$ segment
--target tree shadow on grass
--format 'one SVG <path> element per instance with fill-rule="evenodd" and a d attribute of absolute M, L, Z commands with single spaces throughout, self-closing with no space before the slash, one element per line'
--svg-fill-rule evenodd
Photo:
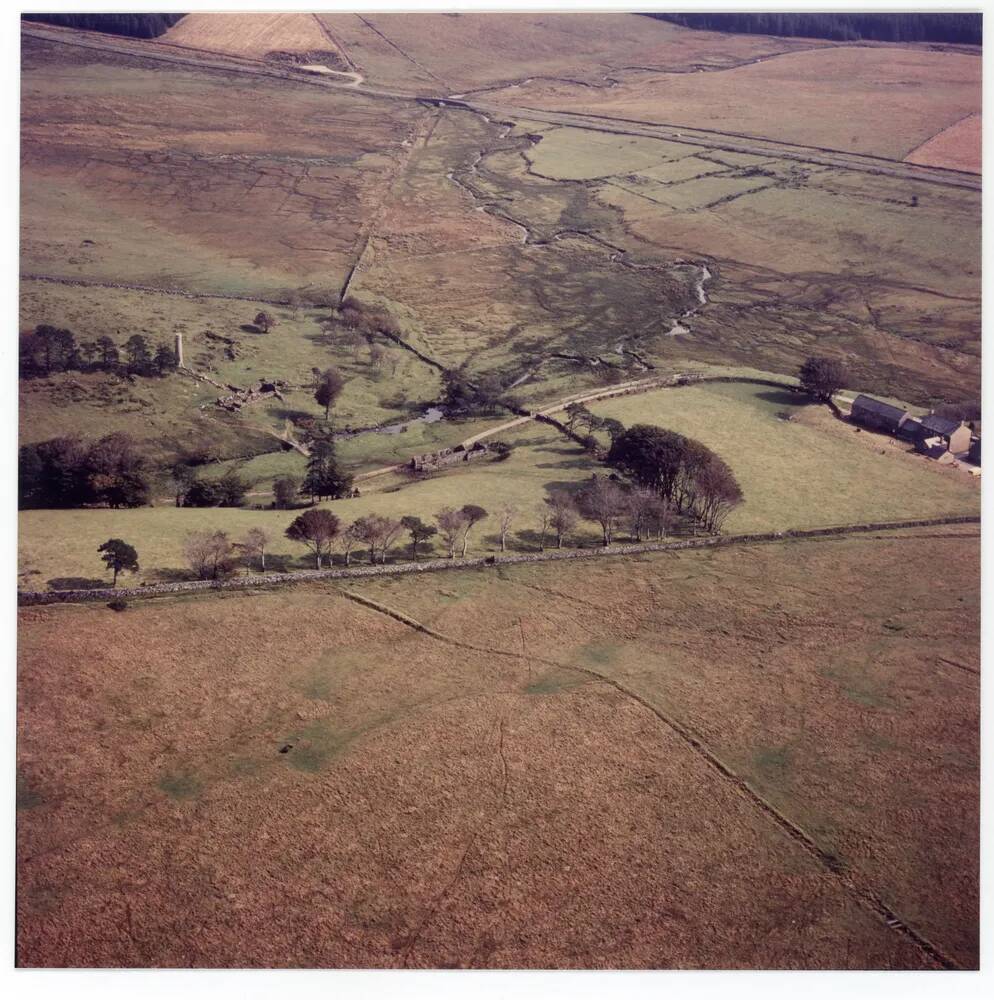
<path fill-rule="evenodd" d="M 107 579 L 76 577 L 59 577 L 48 579 L 47 584 L 48 589 L 53 591 L 68 590 L 84 590 L 99 589 L 111 586 L 111 582 Z"/>
<path fill-rule="evenodd" d="M 813 404 L 815 401 L 803 393 L 798 392 L 796 393 L 785 390 L 770 389 L 756 393 L 756 397 L 761 400 L 780 406 L 805 406 Z"/>

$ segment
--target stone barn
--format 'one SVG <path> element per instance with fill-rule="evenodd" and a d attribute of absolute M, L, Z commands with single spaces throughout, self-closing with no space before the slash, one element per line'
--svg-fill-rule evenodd
<path fill-rule="evenodd" d="M 910 416 L 906 410 L 862 394 L 853 400 L 850 416 L 852 421 L 870 429 L 877 430 L 896 435 Z"/>

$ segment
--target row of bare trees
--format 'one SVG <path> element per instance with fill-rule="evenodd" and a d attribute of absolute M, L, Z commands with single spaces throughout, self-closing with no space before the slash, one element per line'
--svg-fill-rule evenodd
<path fill-rule="evenodd" d="M 331 563 L 333 551 L 338 550 L 346 567 L 358 551 L 367 551 L 369 564 L 386 563 L 387 555 L 406 531 L 410 545 L 410 558 L 417 560 L 420 547 L 438 537 L 448 558 L 466 557 L 474 528 L 491 515 L 479 505 L 467 504 L 460 508 L 444 507 L 435 514 L 433 525 L 414 515 L 396 519 L 380 514 L 366 514 L 345 527 L 336 515 L 324 508 L 313 508 L 298 515 L 286 530 L 285 537 L 305 547 L 314 556 L 315 569 Z M 543 549 L 551 535 L 560 549 L 575 531 L 582 518 L 599 524 L 604 544 L 611 544 L 621 524 L 627 524 L 632 540 L 665 537 L 672 523 L 672 508 L 650 491 L 640 488 L 625 488 L 606 478 L 596 477 L 576 494 L 554 490 L 537 509 L 539 546 Z M 239 557 L 265 573 L 269 534 L 255 527 L 238 540 L 219 530 L 189 533 L 185 543 L 185 555 L 192 570 L 201 579 L 219 579 L 232 573 Z M 496 537 L 501 551 L 506 551 L 511 531 L 520 510 L 507 503 L 495 512 Z"/>

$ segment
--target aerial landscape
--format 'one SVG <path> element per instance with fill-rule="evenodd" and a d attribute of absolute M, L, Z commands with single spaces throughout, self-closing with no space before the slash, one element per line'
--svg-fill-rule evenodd
<path fill-rule="evenodd" d="M 16 853 L 16 963 L 22 968 L 977 970 L 980 955 L 981 14 L 972 14 L 333 13 L 27 14 L 21 20 Z"/>

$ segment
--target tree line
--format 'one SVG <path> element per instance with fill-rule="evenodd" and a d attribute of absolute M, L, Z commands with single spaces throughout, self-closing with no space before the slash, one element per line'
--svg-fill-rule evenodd
<path fill-rule="evenodd" d="M 139 38 L 154 38 L 160 36 L 184 17 L 185 13 L 105 13 L 101 14 L 51 13 L 22 14 L 22 20 L 46 23 L 59 26 Z"/>
<path fill-rule="evenodd" d="M 971 13 L 806 13 L 802 12 L 674 13 L 653 12 L 644 15 L 678 24 L 684 27 L 733 33 L 745 33 L 792 37 L 822 38 L 840 41 L 872 40 L 890 42 L 938 42 L 982 45 L 982 15 Z"/>
<path fill-rule="evenodd" d="M 149 470 L 145 457 L 137 450 L 129 434 L 112 433 L 92 443 L 77 437 L 64 437 L 24 446 L 19 449 L 19 504 L 20 508 L 72 508 L 93 505 L 109 506 L 113 508 L 142 506 L 149 501 Z"/>
<path fill-rule="evenodd" d="M 179 364 L 176 353 L 170 346 L 163 344 L 156 345 L 140 334 L 133 334 L 121 348 L 107 335 L 95 339 L 78 341 L 71 330 L 43 324 L 20 337 L 20 374 L 23 378 L 46 377 L 56 373 L 69 371 L 92 372 L 99 371 L 130 374 L 147 377 L 164 376 L 175 370 Z"/>

